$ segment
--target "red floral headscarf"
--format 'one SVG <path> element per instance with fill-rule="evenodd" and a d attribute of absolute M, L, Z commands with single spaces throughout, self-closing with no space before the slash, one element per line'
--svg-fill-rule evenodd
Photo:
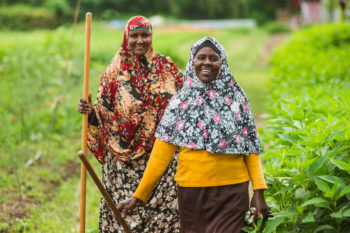
<path fill-rule="evenodd" d="M 135 16 L 128 21 L 125 30 L 122 45 L 118 52 L 109 65 L 101 78 L 97 97 L 97 101 L 94 105 L 97 120 L 97 124 L 89 124 L 88 139 L 88 144 L 89 148 L 94 154 L 98 160 L 102 163 L 106 154 L 111 154 L 121 160 L 127 161 L 131 159 L 135 159 L 149 153 L 152 149 L 155 138 L 154 133 L 164 112 L 164 110 L 173 94 L 181 88 L 183 80 L 182 74 L 171 60 L 170 58 L 153 52 L 151 45 L 143 57 L 134 56 L 128 48 L 128 40 L 129 34 L 136 30 L 147 30 L 152 36 L 152 27 L 149 21 L 145 18 L 141 16 Z"/>
<path fill-rule="evenodd" d="M 128 38 L 130 34 L 138 30 L 142 30 L 146 31 L 152 35 L 152 26 L 148 19 L 147 19 L 142 16 L 135 16 L 128 20 L 127 25 L 126 23 L 126 28 L 124 32 L 124 37 L 122 45 L 122 50 L 127 52 L 128 50 Z M 149 52 L 153 50 L 152 47 L 151 45 L 147 52 Z"/>

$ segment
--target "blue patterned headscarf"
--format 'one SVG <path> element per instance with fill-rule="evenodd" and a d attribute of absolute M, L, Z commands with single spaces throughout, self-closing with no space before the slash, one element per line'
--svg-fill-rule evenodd
<path fill-rule="evenodd" d="M 156 131 L 155 136 L 163 141 L 168 142 L 183 147 L 195 149 L 204 149 L 211 153 L 234 154 L 239 154 L 246 155 L 254 153 L 259 153 L 262 151 L 255 124 L 253 115 L 246 95 L 231 74 L 227 61 L 225 51 L 221 44 L 215 39 L 211 37 L 206 37 L 201 39 L 192 46 L 190 58 L 187 64 L 185 72 L 185 80 L 183 88 L 176 94 L 172 98 L 167 107 L 160 123 Z M 218 50 L 222 63 L 220 72 L 217 78 L 208 84 L 201 82 L 194 72 L 194 56 L 206 41 L 210 41 Z"/>

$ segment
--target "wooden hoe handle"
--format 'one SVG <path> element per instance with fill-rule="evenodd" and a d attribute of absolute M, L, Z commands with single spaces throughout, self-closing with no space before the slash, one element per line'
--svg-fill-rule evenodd
<path fill-rule="evenodd" d="M 90 55 L 90 49 L 91 29 L 92 15 L 89 11 L 87 14 L 86 12 L 85 31 L 85 45 L 84 68 L 84 75 L 83 98 L 88 100 L 89 77 Z M 81 164 L 81 168 L 80 199 L 80 233 L 85 233 L 85 220 L 86 198 L 86 170 L 83 164 Z M 82 121 L 82 134 L 81 149 L 86 157 L 87 151 L 87 138 L 88 118 L 88 114 L 83 114 Z"/>
<path fill-rule="evenodd" d="M 124 229 L 126 233 L 131 233 L 131 231 L 130 229 L 123 218 L 122 219 L 121 215 L 111 197 L 99 179 L 89 162 L 84 155 L 85 154 L 81 151 L 79 151 L 78 154 L 79 156 L 93 180 L 103 196 L 111 209 L 117 222 L 121 224 Z"/>

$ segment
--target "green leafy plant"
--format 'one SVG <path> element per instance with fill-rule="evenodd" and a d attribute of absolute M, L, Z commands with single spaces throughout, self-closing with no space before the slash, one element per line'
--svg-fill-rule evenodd
<path fill-rule="evenodd" d="M 269 188 L 266 195 L 271 207 L 275 210 L 276 219 L 267 222 L 279 221 L 275 228 L 275 232 L 350 232 L 350 139 L 350 122 L 348 116 L 350 109 L 350 76 L 348 55 L 350 51 L 350 25 L 329 25 L 315 26 L 295 34 L 291 40 L 278 50 L 272 59 L 272 92 L 269 99 L 270 108 L 269 113 L 268 128 L 263 131 L 263 139 L 267 149 L 263 155 L 265 172 Z M 269 229 L 263 232 L 271 232 Z"/>

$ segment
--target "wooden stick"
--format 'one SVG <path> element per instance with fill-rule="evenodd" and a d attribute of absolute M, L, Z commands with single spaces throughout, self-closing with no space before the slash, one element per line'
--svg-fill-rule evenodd
<path fill-rule="evenodd" d="M 88 161 L 86 157 L 82 151 L 78 151 L 78 155 L 82 161 L 95 183 L 98 188 L 105 199 L 107 203 L 111 209 L 114 215 L 115 220 L 120 224 L 121 224 L 124 229 L 126 233 L 131 233 L 130 229 L 122 217 L 111 197 L 103 185 L 94 171 L 94 170 Z"/>
<path fill-rule="evenodd" d="M 84 77 L 83 98 L 88 100 L 89 78 L 90 54 L 90 49 L 91 29 L 92 15 L 89 11 L 87 14 L 86 12 L 85 31 L 85 47 L 84 70 Z M 80 233 L 85 233 L 85 226 L 86 192 L 86 169 L 83 163 L 81 165 L 81 174 L 80 197 Z M 87 134 L 88 118 L 88 114 L 83 114 L 82 125 L 82 137 L 81 150 L 85 157 L 87 156 Z"/>

